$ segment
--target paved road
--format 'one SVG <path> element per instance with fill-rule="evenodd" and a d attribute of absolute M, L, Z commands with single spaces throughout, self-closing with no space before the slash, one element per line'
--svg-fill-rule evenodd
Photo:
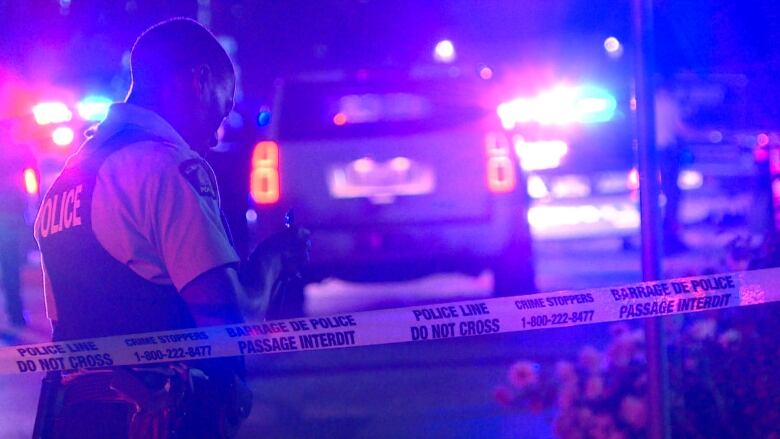
<path fill-rule="evenodd" d="M 573 356 L 585 344 L 604 345 L 607 330 L 602 324 L 584 327 L 415 344 L 407 344 L 321 352 L 298 353 L 250 359 L 251 385 L 256 395 L 254 412 L 240 433 L 242 438 L 271 437 L 484 437 L 510 437 L 543 438 L 551 437 L 550 421 L 553 414 L 546 411 L 538 415 L 501 408 L 493 398 L 493 388 L 506 382 L 507 367 L 519 359 L 531 359 L 546 365 L 561 357 Z M 544 291 L 613 285 L 641 280 L 639 251 L 624 249 L 620 240 L 601 239 L 542 243 L 537 246 L 538 285 Z M 481 297 L 487 294 L 485 277 L 465 281 L 461 278 L 445 276 L 405 285 L 385 285 L 368 289 L 342 284 L 330 290 L 323 288 L 313 290 L 309 310 L 314 313 L 337 312 L 380 306 L 402 306 L 421 301 L 449 300 L 466 297 Z M 0 438 L 26 438 L 30 436 L 37 398 L 39 376 L 0 376 Z M 723 257 L 723 245 L 731 236 L 706 232 L 689 236 L 697 250 L 664 260 L 668 276 L 698 273 L 708 268 L 716 268 Z M 0 320 L 0 336 L 6 345 L 45 339 L 49 330 L 44 317 L 39 272 L 32 264 L 24 273 L 24 293 L 31 320 L 30 329 L 19 332 L 12 331 Z"/>
<path fill-rule="evenodd" d="M 261 361 L 253 359 L 252 366 L 258 378 L 253 381 L 258 407 L 242 437 L 251 438 L 257 432 L 266 433 L 268 437 L 301 437 L 324 436 L 365 438 L 386 437 L 505 437 L 550 438 L 552 413 L 533 414 L 503 409 L 492 398 L 492 389 L 505 382 L 508 367 L 517 359 L 531 359 L 546 367 L 562 357 L 572 358 L 585 345 L 603 346 L 607 339 L 607 325 L 593 326 L 416 344 L 378 347 L 273 357 Z M 540 244 L 537 253 L 539 286 L 546 291 L 613 285 L 642 280 L 639 250 L 624 250 L 621 240 L 583 240 Z M 722 249 L 731 236 L 704 231 L 708 238 L 692 235 L 698 250 L 664 259 L 667 276 L 689 275 L 717 268 L 724 256 Z M 337 303 L 311 304 L 317 310 L 339 311 L 339 303 L 356 306 L 353 295 L 334 293 L 323 298 Z M 394 301 L 374 290 L 371 296 L 374 302 L 392 306 L 407 306 L 411 300 L 402 294 Z M 387 294 L 406 291 L 395 285 L 386 285 Z M 452 290 L 445 288 L 447 297 L 457 296 Z M 477 296 L 485 293 L 477 288 L 470 292 Z M 419 294 L 425 299 L 431 299 L 430 294 Z M 353 286 L 341 287 L 348 292 Z"/>

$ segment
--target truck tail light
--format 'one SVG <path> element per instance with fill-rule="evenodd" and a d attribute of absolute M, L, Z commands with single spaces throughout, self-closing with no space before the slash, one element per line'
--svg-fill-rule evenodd
<path fill-rule="evenodd" d="M 258 204 L 264 205 L 273 204 L 279 201 L 280 195 L 279 154 L 278 143 L 271 141 L 261 141 L 255 145 L 252 157 L 252 166 L 250 180 L 250 193 L 253 200 Z"/>
<path fill-rule="evenodd" d="M 505 135 L 494 133 L 488 133 L 485 138 L 485 144 L 487 160 L 487 184 L 490 191 L 496 193 L 504 193 L 514 191 L 517 182 L 514 164 L 511 158 L 509 143 Z"/>

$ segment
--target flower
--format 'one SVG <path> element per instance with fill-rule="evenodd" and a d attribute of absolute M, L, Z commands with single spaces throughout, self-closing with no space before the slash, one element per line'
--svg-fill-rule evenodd
<path fill-rule="evenodd" d="M 563 412 L 561 415 L 557 416 L 553 422 L 553 429 L 556 437 L 564 439 L 585 439 L 585 434 L 579 420 L 575 414 L 569 411 L 570 412 Z"/>
<path fill-rule="evenodd" d="M 609 439 L 627 439 L 627 436 L 625 432 L 617 430 L 611 432 L 608 438 Z"/>
<path fill-rule="evenodd" d="M 558 392 L 557 402 L 560 409 L 564 410 L 568 409 L 572 407 L 576 401 L 579 393 L 576 383 L 563 383 L 559 389 Z"/>
<path fill-rule="evenodd" d="M 634 337 L 629 333 L 624 333 L 611 343 L 607 350 L 607 357 L 611 365 L 618 367 L 624 367 L 629 364 L 636 354 L 639 346 Z"/>
<path fill-rule="evenodd" d="M 577 414 L 579 422 L 584 425 L 586 425 L 592 421 L 593 416 L 593 412 L 590 408 L 584 407 L 577 410 Z"/>
<path fill-rule="evenodd" d="M 682 316 L 665 329 L 676 328 L 667 339 L 670 378 L 671 428 L 675 431 L 684 431 L 691 437 L 710 437 L 719 432 L 736 437 L 734 424 L 750 426 L 751 436 L 780 439 L 780 435 L 774 434 L 780 422 L 777 406 L 780 383 L 771 372 L 779 368 L 780 338 L 773 336 L 780 331 L 780 303 L 756 307 Z M 589 345 L 577 353 L 577 362 L 557 361 L 552 374 L 538 374 L 539 366 L 527 361 L 514 364 L 505 391 L 514 407 L 520 406 L 532 410 L 557 403 L 558 409 L 553 423 L 556 436 L 562 439 L 623 439 L 646 436 L 650 417 L 647 405 L 647 361 L 644 355 L 644 331 L 622 324 L 610 328 L 611 340 L 604 353 Z M 706 404 L 705 400 L 720 400 L 721 404 Z"/>
<path fill-rule="evenodd" d="M 644 344 L 645 340 L 645 333 L 644 329 L 639 328 L 633 330 L 629 333 L 629 337 L 636 343 L 640 345 Z"/>
<path fill-rule="evenodd" d="M 646 388 L 648 379 L 648 376 L 646 372 L 641 372 L 635 379 L 633 383 L 633 389 L 636 391 L 642 391 Z"/>
<path fill-rule="evenodd" d="M 584 370 L 591 374 L 595 374 L 600 372 L 602 368 L 602 353 L 592 346 L 586 346 L 579 352 L 579 363 Z"/>
<path fill-rule="evenodd" d="M 712 338 L 715 336 L 717 327 L 717 320 L 710 318 L 706 319 L 702 319 L 698 320 L 690 327 L 689 332 L 690 336 L 695 340 L 704 340 Z"/>
<path fill-rule="evenodd" d="M 586 400 L 593 400 L 601 398 L 603 394 L 604 390 L 604 380 L 600 375 L 595 375 L 588 378 L 585 383 L 584 396 Z"/>
<path fill-rule="evenodd" d="M 538 372 L 537 374 L 538 365 L 528 361 L 518 361 L 510 367 L 508 375 L 508 380 L 516 389 L 523 389 L 538 382 Z"/>
<path fill-rule="evenodd" d="M 510 407 L 514 400 L 514 395 L 511 389 L 506 386 L 501 386 L 495 387 L 493 397 L 501 406 L 506 407 Z"/>
<path fill-rule="evenodd" d="M 565 383 L 575 383 L 578 379 L 576 368 L 574 364 L 568 361 L 558 361 L 555 365 L 555 376 L 560 382 Z"/>
<path fill-rule="evenodd" d="M 606 413 L 600 413 L 594 415 L 589 426 L 589 437 L 595 439 L 609 439 L 610 435 L 614 432 L 616 428 L 614 418 L 610 415 Z"/>
<path fill-rule="evenodd" d="M 625 322 L 620 322 L 612 324 L 608 327 L 610 335 L 614 338 L 618 338 L 630 331 L 630 326 Z"/>
<path fill-rule="evenodd" d="M 645 428 L 647 421 L 647 408 L 644 400 L 632 395 L 627 395 L 621 401 L 619 411 L 620 419 L 630 426 L 635 430 L 639 430 Z"/>
<path fill-rule="evenodd" d="M 723 332 L 718 338 L 718 344 L 724 349 L 728 349 L 734 344 L 738 343 L 742 338 L 741 334 L 738 330 L 734 329 L 730 329 Z"/>

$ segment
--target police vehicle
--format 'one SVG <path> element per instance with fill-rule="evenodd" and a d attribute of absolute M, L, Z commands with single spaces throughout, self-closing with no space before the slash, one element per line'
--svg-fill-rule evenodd
<path fill-rule="evenodd" d="M 502 128 L 493 103 L 482 100 L 491 94 L 488 81 L 455 74 L 440 76 L 359 73 L 352 75 L 337 75 L 290 79 L 277 82 L 268 138 L 256 143 L 252 156 L 251 193 L 256 211 L 250 211 L 250 222 L 257 217 L 258 236 L 265 236 L 279 225 L 270 219 L 279 218 L 292 207 L 299 222 L 312 230 L 311 281 L 332 277 L 358 282 L 401 280 L 442 272 L 478 274 L 485 270 L 492 272 L 495 294 L 521 294 L 535 291 L 531 238 L 528 225 L 526 185 L 508 136 Z"/>

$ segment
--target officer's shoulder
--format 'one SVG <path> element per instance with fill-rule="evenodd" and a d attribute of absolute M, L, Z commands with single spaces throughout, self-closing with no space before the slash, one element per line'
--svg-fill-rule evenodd
<path fill-rule="evenodd" d="M 187 147 L 162 140 L 145 140 L 130 144 L 112 154 L 107 161 L 109 166 L 113 165 L 122 167 L 135 166 L 148 170 L 159 169 L 171 166 L 175 167 L 183 161 L 199 157 L 196 153 Z"/>
<path fill-rule="evenodd" d="M 179 178 L 179 168 L 181 163 L 200 157 L 195 152 L 184 146 L 157 141 L 141 141 L 126 146 L 112 153 L 102 164 L 99 171 L 102 180 L 114 185 L 131 188 L 156 187 L 160 181 L 170 178 Z"/>

